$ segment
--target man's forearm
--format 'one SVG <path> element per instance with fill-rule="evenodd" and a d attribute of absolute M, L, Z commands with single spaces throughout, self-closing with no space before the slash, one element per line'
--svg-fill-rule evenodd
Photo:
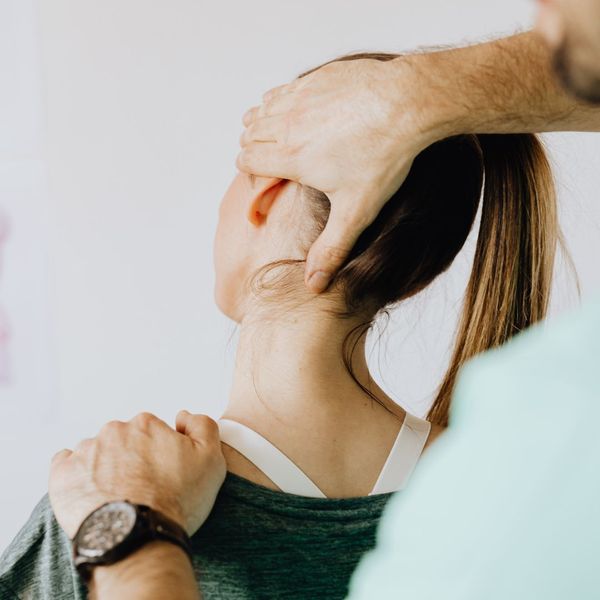
<path fill-rule="evenodd" d="M 157 600 L 197 600 L 201 598 L 190 561 L 182 549 L 168 542 L 153 542 L 135 552 L 125 559 L 113 565 L 95 568 L 90 585 L 90 599 L 95 600 Z"/>
<path fill-rule="evenodd" d="M 418 78 L 423 84 L 423 110 L 433 137 L 439 138 L 462 133 L 514 133 L 568 131 L 600 131 L 600 108 L 594 107 L 572 98 L 564 92 L 552 70 L 551 52 L 535 32 L 529 32 L 498 40 L 467 47 L 414 55 L 408 59 L 409 67 L 418 71 Z"/>

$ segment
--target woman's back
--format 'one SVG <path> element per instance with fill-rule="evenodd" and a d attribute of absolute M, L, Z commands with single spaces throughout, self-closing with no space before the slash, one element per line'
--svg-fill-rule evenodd
<path fill-rule="evenodd" d="M 295 428 L 284 430 L 271 430 L 271 435 L 265 437 L 252 428 L 238 421 L 222 418 L 219 422 L 220 435 L 224 452 L 227 458 L 228 470 L 268 488 L 303 496 L 322 498 L 341 498 L 365 496 L 398 491 L 404 489 L 430 437 L 431 423 L 405 412 L 398 430 L 396 417 L 389 414 L 385 415 L 384 423 L 392 426 L 394 434 L 393 444 L 387 443 L 387 432 L 373 415 L 363 421 L 362 431 L 348 433 L 343 427 L 343 423 L 332 426 L 329 435 L 309 445 L 305 442 L 298 450 L 290 452 L 290 439 L 294 438 Z M 315 471 L 317 478 L 312 478 L 303 469 L 311 455 L 326 455 L 331 459 Z M 276 432 L 284 441 L 278 446 L 270 441 Z M 370 426 L 377 427 L 376 433 L 369 436 Z M 381 457 L 381 451 L 389 448 L 384 461 Z M 361 459 L 362 464 L 354 457 L 357 447 L 360 452 L 355 456 Z M 347 447 L 340 443 L 345 437 Z M 298 462 L 294 462 L 293 456 L 298 456 Z M 438 432 L 438 428 L 434 428 L 434 437 Z"/>
<path fill-rule="evenodd" d="M 261 598 L 306 598 L 340 599 L 345 597 L 351 575 L 362 555 L 374 547 L 377 525 L 390 494 L 341 499 L 324 499 L 310 498 L 273 491 L 228 472 L 211 514 L 192 540 L 194 570 L 204 600 L 247 600 Z M 70 541 L 55 519 L 46 495 L 35 509 L 29 520 L 0 559 L 0 599 L 15 600 L 21 598 L 86 600 L 87 592 L 74 567 Z"/>
<path fill-rule="evenodd" d="M 374 547 L 378 521 L 391 493 L 358 498 L 330 499 L 309 498 L 271 490 L 229 473 L 211 514 L 200 530 L 193 536 L 194 564 L 204 599 L 243 600 L 261 598 L 307 598 L 340 599 L 346 596 L 351 575 L 362 555 Z"/>

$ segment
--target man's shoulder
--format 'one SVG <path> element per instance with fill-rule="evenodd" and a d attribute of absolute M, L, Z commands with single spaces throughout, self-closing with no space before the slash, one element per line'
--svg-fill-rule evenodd
<path fill-rule="evenodd" d="M 2 599 L 25 598 L 82 598 L 77 574 L 72 565 L 70 541 L 55 519 L 47 494 L 37 504 L 28 520 L 8 547 L 0 557 L 0 591 Z"/>
<path fill-rule="evenodd" d="M 494 418 L 498 417 L 493 405 L 493 400 L 500 400 L 505 410 L 517 409 L 521 415 L 530 410 L 536 414 L 543 410 L 561 410 L 567 406 L 571 415 L 585 414 L 586 409 L 598 407 L 596 401 L 590 407 L 590 400 L 600 396 L 600 381 L 597 376 L 600 354 L 600 297 L 585 303 L 581 308 L 547 323 L 541 324 L 518 336 L 503 347 L 476 357 L 462 372 L 457 386 L 455 408 L 460 421 L 469 421 L 471 417 L 478 417 L 481 410 L 493 413 Z"/>

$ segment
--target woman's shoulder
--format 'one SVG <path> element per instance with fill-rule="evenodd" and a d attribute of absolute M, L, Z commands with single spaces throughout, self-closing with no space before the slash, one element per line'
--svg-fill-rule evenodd
<path fill-rule="evenodd" d="M 56 521 L 48 496 L 46 494 L 36 506 L 28 520 L 11 543 L 0 557 L 0 596 L 9 600 L 30 597 L 34 598 L 43 597 L 55 598 L 64 597 L 79 599 L 85 598 L 85 591 L 72 564 L 70 540 Z"/>

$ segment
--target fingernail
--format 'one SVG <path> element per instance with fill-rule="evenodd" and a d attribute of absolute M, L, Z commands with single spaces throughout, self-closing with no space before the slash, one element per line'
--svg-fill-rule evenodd
<path fill-rule="evenodd" d="M 327 287 L 329 283 L 330 279 L 330 275 L 323 271 L 315 271 L 310 277 L 308 281 L 309 287 L 314 291 L 318 293 L 324 291 Z"/>

